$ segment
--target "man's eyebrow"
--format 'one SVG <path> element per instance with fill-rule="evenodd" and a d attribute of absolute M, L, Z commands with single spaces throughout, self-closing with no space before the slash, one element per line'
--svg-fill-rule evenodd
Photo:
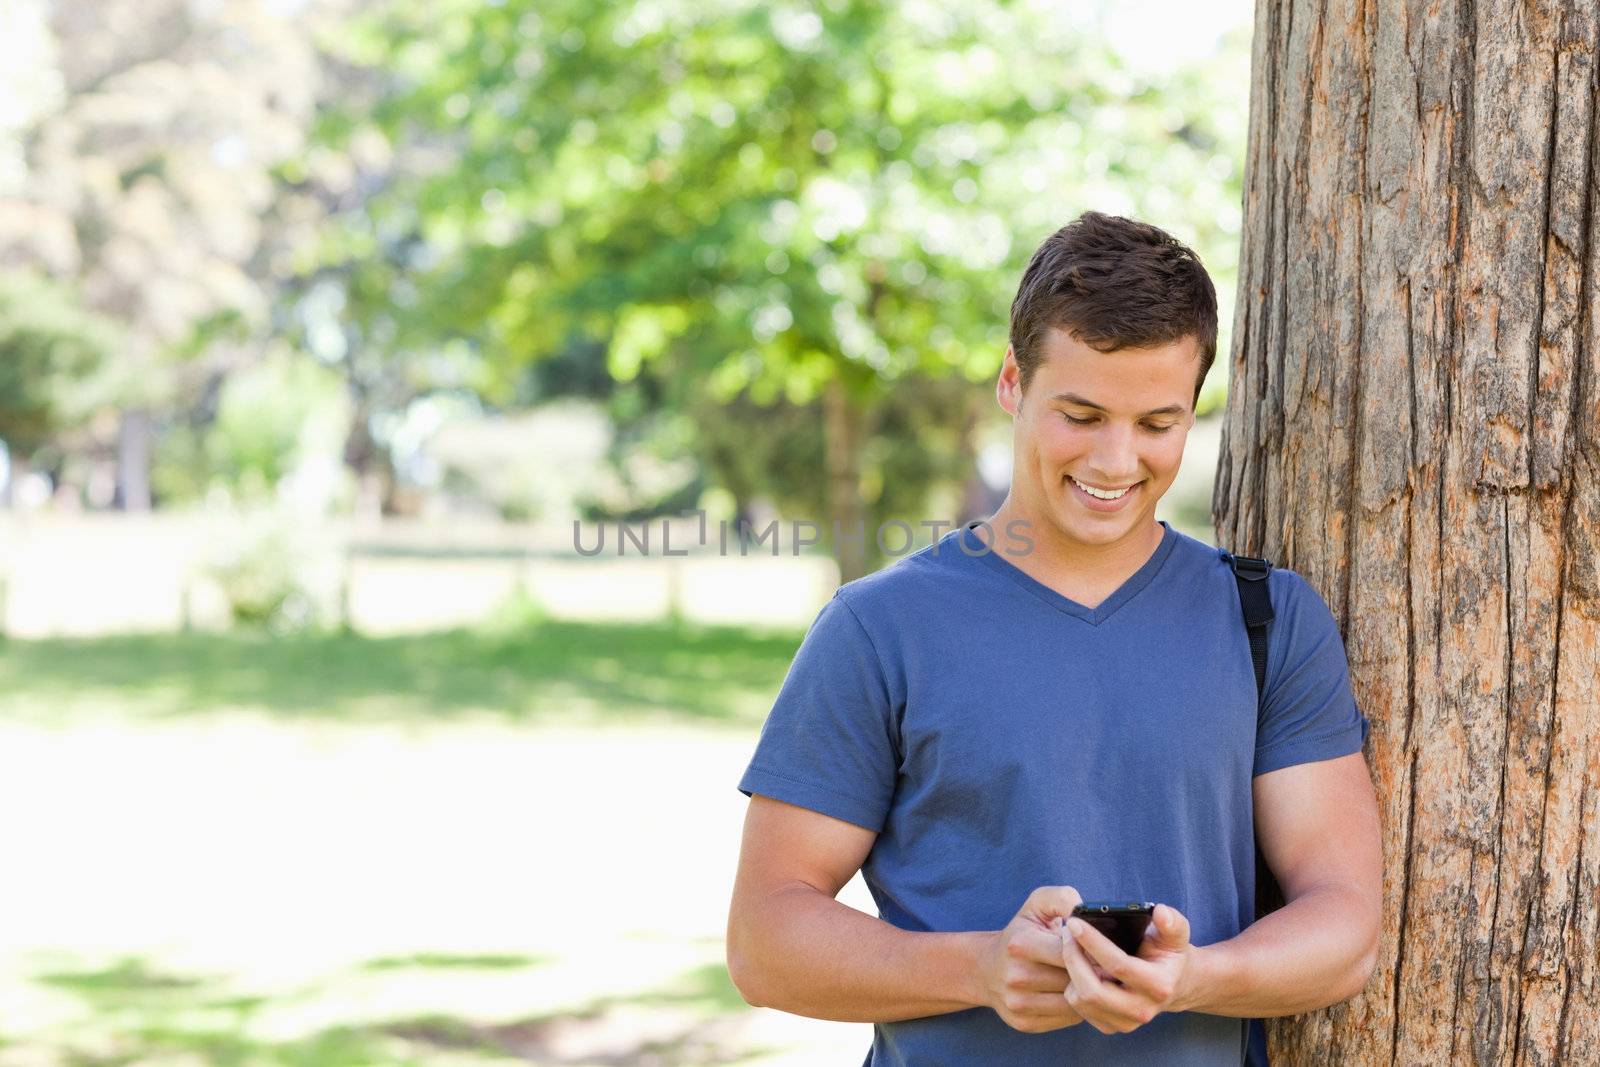
<path fill-rule="evenodd" d="M 1108 412 L 1106 408 L 1092 401 L 1072 393 L 1058 393 L 1053 396 L 1052 400 L 1084 407 L 1103 412 Z M 1185 414 L 1187 410 L 1184 406 L 1175 404 L 1145 412 L 1141 418 L 1159 415 L 1180 415 Z"/>

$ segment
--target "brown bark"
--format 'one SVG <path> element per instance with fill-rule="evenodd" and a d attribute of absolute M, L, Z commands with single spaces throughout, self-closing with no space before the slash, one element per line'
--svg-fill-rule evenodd
<path fill-rule="evenodd" d="M 1593 308 L 1600 269 L 1600 154 L 1595 148 L 1599 20 L 1592 0 L 1258 1 L 1243 244 L 1228 415 L 1213 506 L 1221 543 L 1294 567 L 1324 594 L 1344 630 L 1356 696 L 1373 725 L 1369 753 L 1384 818 L 1386 866 L 1382 958 L 1366 993 L 1342 1006 L 1270 1025 L 1275 1064 L 1600 1064 L 1600 817 L 1600 577 L 1600 317 Z"/>

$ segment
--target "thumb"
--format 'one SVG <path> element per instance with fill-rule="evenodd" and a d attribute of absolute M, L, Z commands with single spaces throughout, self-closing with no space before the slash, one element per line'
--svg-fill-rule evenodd
<path fill-rule="evenodd" d="M 1190 927 L 1186 918 L 1176 909 L 1164 904 L 1158 904 L 1153 914 L 1154 939 L 1156 947 L 1169 951 L 1182 949 L 1190 943 Z"/>
<path fill-rule="evenodd" d="M 1070 915 L 1074 907 L 1082 902 L 1082 897 L 1076 889 L 1070 886 L 1047 886 L 1034 889 L 1024 906 L 1023 913 L 1049 926 L 1049 920 L 1056 918 L 1064 918 Z"/>

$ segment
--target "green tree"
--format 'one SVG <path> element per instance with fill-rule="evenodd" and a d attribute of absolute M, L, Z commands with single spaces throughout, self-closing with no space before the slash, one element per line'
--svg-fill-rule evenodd
<path fill-rule="evenodd" d="M 224 0 L 198 5 L 179 0 L 99 0 L 91 5 L 18 0 L 12 30 L 27 29 L 39 47 L 5 77 L 28 89 L 2 117 L 0 169 L 0 257 L 71 282 L 87 307 L 117 325 L 117 385 L 103 399 L 116 412 L 114 441 L 102 433 L 93 445 L 118 449 L 118 494 L 125 508 L 150 505 L 149 465 L 161 427 L 195 411 L 231 370 L 260 356 L 294 230 L 317 224 L 298 203 L 286 209 L 272 170 L 281 160 L 303 155 L 320 80 L 311 27 L 328 24 L 346 0 L 312 0 L 273 12 L 255 0 Z"/>
<path fill-rule="evenodd" d="M 0 438 L 17 459 L 24 461 L 62 432 L 85 420 L 100 400 L 106 365 L 115 348 L 115 334 L 106 322 L 86 310 L 65 287 L 33 275 L 15 274 L 0 278 Z"/>
<path fill-rule="evenodd" d="M 1243 124 L 1198 70 L 1178 70 L 1158 82 L 1135 76 L 1055 10 L 994 2 L 832 2 L 815 7 L 752 2 L 396 2 L 351 41 L 351 58 L 391 74 L 372 120 L 391 142 L 428 149 L 428 169 L 402 176 L 367 205 L 360 231 L 414 236 L 414 255 L 385 285 L 356 292 L 368 306 L 406 296 L 408 323 L 439 336 L 469 337 L 485 357 L 483 386 L 508 392 L 523 366 L 587 338 L 604 342 L 609 372 L 623 382 L 653 369 L 671 383 L 674 404 L 810 404 L 820 418 L 826 516 L 846 530 L 865 520 L 886 477 L 872 467 L 888 398 L 920 378 L 959 384 L 989 378 L 1004 348 L 1010 297 L 1023 261 L 1041 237 L 1086 207 L 1120 209 L 1169 222 L 1213 263 L 1227 263 L 1238 220 L 1237 161 Z M 863 572 L 869 558 L 837 545 L 844 578 Z"/>

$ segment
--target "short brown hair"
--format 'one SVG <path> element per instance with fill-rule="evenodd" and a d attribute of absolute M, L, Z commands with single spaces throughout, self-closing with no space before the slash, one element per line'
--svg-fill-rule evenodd
<path fill-rule="evenodd" d="M 1042 359 L 1042 342 L 1049 327 L 1058 327 L 1100 352 L 1152 347 L 1194 336 L 1200 349 L 1201 366 L 1196 385 L 1196 397 L 1216 355 L 1217 307 L 1214 285 L 1195 252 L 1155 225 L 1090 210 L 1050 235 L 1036 250 L 1025 271 L 1011 309 L 1010 339 L 1024 392 Z"/>

